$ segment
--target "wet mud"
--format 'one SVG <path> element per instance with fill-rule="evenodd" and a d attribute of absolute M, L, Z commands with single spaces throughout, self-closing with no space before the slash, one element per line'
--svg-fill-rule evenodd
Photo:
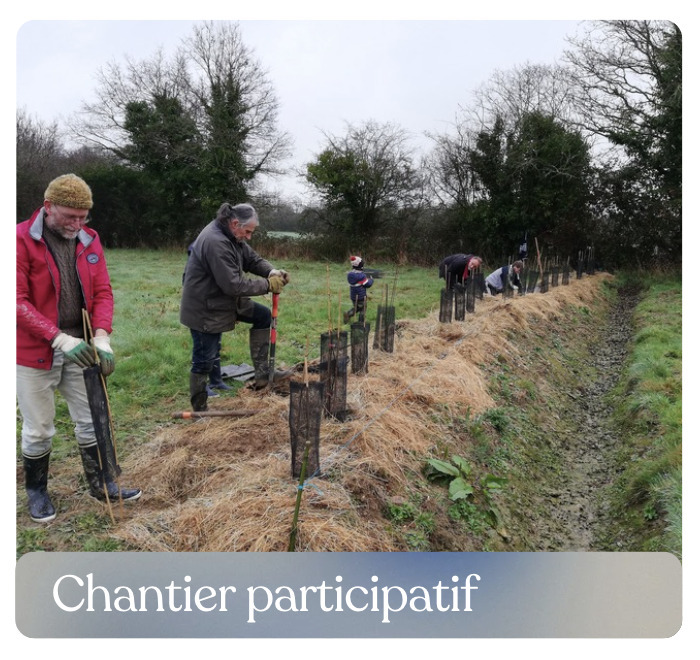
<path fill-rule="evenodd" d="M 620 442 L 612 417 L 612 411 L 607 397 L 620 378 L 632 333 L 632 315 L 639 298 L 637 292 L 622 290 L 608 320 L 600 341 L 595 345 L 590 358 L 595 376 L 575 391 L 566 393 L 570 402 L 562 412 L 565 431 L 559 436 L 556 449 L 560 467 L 555 478 L 543 489 L 540 509 L 545 513 L 542 519 L 536 545 L 540 551 L 600 551 L 599 542 L 609 524 L 609 487 L 614 483 L 617 473 L 615 454 Z"/>

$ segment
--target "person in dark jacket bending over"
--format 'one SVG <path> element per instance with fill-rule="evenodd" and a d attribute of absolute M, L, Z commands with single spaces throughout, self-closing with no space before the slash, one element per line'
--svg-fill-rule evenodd
<path fill-rule="evenodd" d="M 65 174 L 51 181 L 44 194 L 44 203 L 29 219 L 17 225 L 16 293 L 17 297 L 17 390 L 17 400 L 22 420 L 21 443 L 30 518 L 36 522 L 49 522 L 56 518 L 56 511 L 47 490 L 49 465 L 55 426 L 55 392 L 60 392 L 68 407 L 91 495 L 99 500 L 137 500 L 141 495 L 141 489 L 120 489 L 113 474 L 100 456 L 82 369 L 99 362 L 102 375 L 106 377 L 114 371 L 115 361 L 110 342 L 114 306 L 112 288 L 99 235 L 87 226 L 89 211 L 93 205 L 91 189 L 84 180 L 73 174 Z M 94 337 L 85 337 L 83 315 L 86 311 Z"/>
<path fill-rule="evenodd" d="M 457 253 L 444 258 L 439 265 L 439 278 L 446 279 L 446 288 L 451 289 L 456 284 L 463 284 L 466 279 L 477 269 L 482 265 L 482 258 L 477 255 Z"/>
<path fill-rule="evenodd" d="M 190 329 L 193 345 L 190 379 L 190 396 L 193 409 L 200 412 L 207 409 L 207 380 L 218 354 L 222 332 L 233 330 L 237 321 L 253 325 L 249 332 L 250 352 L 255 372 L 255 388 L 264 388 L 269 382 L 269 347 L 272 318 L 271 310 L 265 305 L 252 301 L 250 297 L 280 293 L 289 280 L 289 276 L 285 271 L 276 269 L 253 250 L 247 243 L 259 225 L 258 212 L 249 204 L 237 204 L 223 203 L 218 211 L 216 218 L 203 229 L 192 245 L 184 275 L 180 314 L 180 322 Z M 274 379 L 286 376 L 285 372 L 275 372 Z M 246 277 L 246 273 L 259 276 L 254 278 Z"/>

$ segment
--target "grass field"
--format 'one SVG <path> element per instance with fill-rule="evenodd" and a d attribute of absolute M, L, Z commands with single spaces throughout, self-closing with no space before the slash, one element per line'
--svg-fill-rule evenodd
<path fill-rule="evenodd" d="M 682 540 L 682 292 L 680 278 L 675 276 L 643 278 L 644 294 L 635 311 L 635 328 L 625 370 L 616 392 L 616 417 L 625 440 L 620 461 L 625 467 L 617 487 L 617 504 L 621 518 L 636 508 L 642 514 L 629 522 L 639 530 L 648 522 L 662 521 L 664 531 L 657 543 L 648 548 L 666 550 L 681 558 Z"/>
<path fill-rule="evenodd" d="M 109 383 L 114 418 L 129 421 L 124 431 L 129 434 L 150 428 L 160 409 L 189 408 L 188 377 L 191 354 L 190 331 L 179 322 L 179 305 L 185 254 L 169 251 L 112 250 L 107 255 L 115 298 L 115 318 L 112 342 L 118 366 Z M 342 322 L 342 312 L 350 306 L 345 264 L 274 262 L 276 267 L 287 269 L 292 279 L 280 297 L 277 333 L 276 363 L 290 366 L 303 361 L 308 352 L 309 361 L 318 358 L 320 351 L 320 335 Z M 440 281 L 432 270 L 412 267 L 397 269 L 392 265 L 370 264 L 383 272 L 383 278 L 376 279 L 371 291 L 370 306 L 381 304 L 387 298 L 395 303 L 398 318 L 421 318 L 439 303 Z M 222 365 L 251 363 L 248 345 L 248 325 L 240 324 L 234 331 L 224 334 L 222 345 Z M 256 298 L 261 303 L 271 305 L 271 296 Z M 370 307 L 369 318 L 374 316 Z"/>

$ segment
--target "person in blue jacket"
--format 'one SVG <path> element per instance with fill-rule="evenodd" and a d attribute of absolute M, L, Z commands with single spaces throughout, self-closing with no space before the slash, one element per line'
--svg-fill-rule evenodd
<path fill-rule="evenodd" d="M 347 278 L 350 288 L 350 299 L 353 306 L 344 313 L 344 322 L 348 323 L 353 316 L 357 313 L 359 322 L 364 322 L 364 316 L 366 309 L 367 290 L 373 285 L 373 278 L 364 271 L 364 260 L 359 256 L 351 256 L 350 261 L 352 268 L 347 274 Z"/>

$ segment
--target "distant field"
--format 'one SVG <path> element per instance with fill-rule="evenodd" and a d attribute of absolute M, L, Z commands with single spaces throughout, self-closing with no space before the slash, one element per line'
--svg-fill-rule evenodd
<path fill-rule="evenodd" d="M 298 232 L 284 231 L 266 231 L 267 235 L 274 238 L 299 238 L 302 234 Z"/>

